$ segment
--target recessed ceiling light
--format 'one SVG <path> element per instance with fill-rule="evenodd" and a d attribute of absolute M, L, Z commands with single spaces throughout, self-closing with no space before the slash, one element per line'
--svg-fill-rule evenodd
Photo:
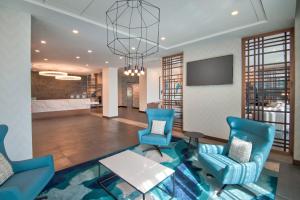
<path fill-rule="evenodd" d="M 104 62 L 107 64 L 110 62 L 106 61 Z"/>
<path fill-rule="evenodd" d="M 120 55 L 120 59 L 123 59 L 122 55 L 121 57 Z"/>
<path fill-rule="evenodd" d="M 44 61 L 48 61 L 48 59 L 46 58 L 44 58 Z"/>
<path fill-rule="evenodd" d="M 88 64 L 84 65 L 88 67 L 89 65 Z"/>
<path fill-rule="evenodd" d="M 236 10 L 232 12 L 231 15 L 234 16 L 238 15 L 239 13 L 240 12 Z"/>
<path fill-rule="evenodd" d="M 75 34 L 78 34 L 80 32 L 78 30 L 74 29 L 71 31 Z"/>
<path fill-rule="evenodd" d="M 78 56 L 76 56 L 76 59 L 80 59 L 80 57 Z"/>
<path fill-rule="evenodd" d="M 48 43 L 44 40 L 41 40 L 42 45 L 43 44 L 44 44 Z"/>
<path fill-rule="evenodd" d="M 166 40 L 166 37 L 161 37 L 162 42 L 163 41 Z"/>
<path fill-rule="evenodd" d="M 88 50 L 88 53 L 92 53 L 93 51 L 92 50 Z"/>
<path fill-rule="evenodd" d="M 37 49 L 33 51 L 37 52 L 35 53 L 40 53 L 40 50 Z"/>
<path fill-rule="evenodd" d="M 131 47 L 132 51 L 133 50 L 137 49 L 135 47 Z"/>

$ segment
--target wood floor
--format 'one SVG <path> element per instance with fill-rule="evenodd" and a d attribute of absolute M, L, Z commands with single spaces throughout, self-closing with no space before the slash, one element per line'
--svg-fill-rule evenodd
<path fill-rule="evenodd" d="M 88 114 L 88 115 L 73 116 L 67 117 L 61 117 L 45 119 L 35 119 L 32 124 L 33 128 L 33 147 L 34 157 L 36 157 L 51 154 L 54 156 L 56 170 L 63 169 L 90 160 L 98 158 L 121 149 L 127 148 L 138 143 L 136 135 L 140 127 L 130 125 L 113 120 L 100 117 Z"/>

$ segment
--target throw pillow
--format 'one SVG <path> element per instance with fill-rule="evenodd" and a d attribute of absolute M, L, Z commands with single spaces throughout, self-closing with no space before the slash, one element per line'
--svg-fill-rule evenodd
<path fill-rule="evenodd" d="M 151 133 L 153 134 L 157 134 L 164 135 L 165 125 L 166 125 L 166 121 L 153 120 L 152 123 Z"/>
<path fill-rule="evenodd" d="M 11 177 L 14 173 L 10 164 L 4 156 L 0 153 L 0 185 L 1 185 L 10 177 Z"/>
<path fill-rule="evenodd" d="M 233 137 L 229 150 L 229 154 L 228 157 L 240 163 L 244 163 L 249 162 L 251 156 L 252 148 L 252 143 L 250 142 L 245 141 L 240 139 L 236 137 Z"/>

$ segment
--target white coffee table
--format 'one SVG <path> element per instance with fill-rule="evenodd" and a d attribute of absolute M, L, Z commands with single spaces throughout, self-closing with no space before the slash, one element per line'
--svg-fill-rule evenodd
<path fill-rule="evenodd" d="M 119 177 L 137 190 L 143 195 L 143 199 L 145 199 L 145 194 L 150 191 L 154 188 L 157 187 L 171 196 L 171 199 L 174 195 L 175 177 L 174 170 L 164 166 L 156 162 L 134 152 L 129 150 L 127 150 L 122 152 L 106 158 L 99 160 L 99 178 L 100 174 L 101 164 L 114 173 L 114 175 Z M 169 177 L 171 177 L 173 182 L 173 189 L 172 194 L 157 186 Z M 115 199 L 117 199 L 106 187 L 103 183 L 113 177 L 110 177 L 106 179 L 98 182 L 101 187 Z"/>

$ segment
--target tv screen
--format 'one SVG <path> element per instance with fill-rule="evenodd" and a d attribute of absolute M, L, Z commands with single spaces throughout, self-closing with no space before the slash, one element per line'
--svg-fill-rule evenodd
<path fill-rule="evenodd" d="M 232 84 L 233 82 L 233 55 L 228 55 L 224 56 L 212 58 L 201 60 L 189 62 L 187 64 L 187 86 L 211 85 L 217 85 Z"/>

